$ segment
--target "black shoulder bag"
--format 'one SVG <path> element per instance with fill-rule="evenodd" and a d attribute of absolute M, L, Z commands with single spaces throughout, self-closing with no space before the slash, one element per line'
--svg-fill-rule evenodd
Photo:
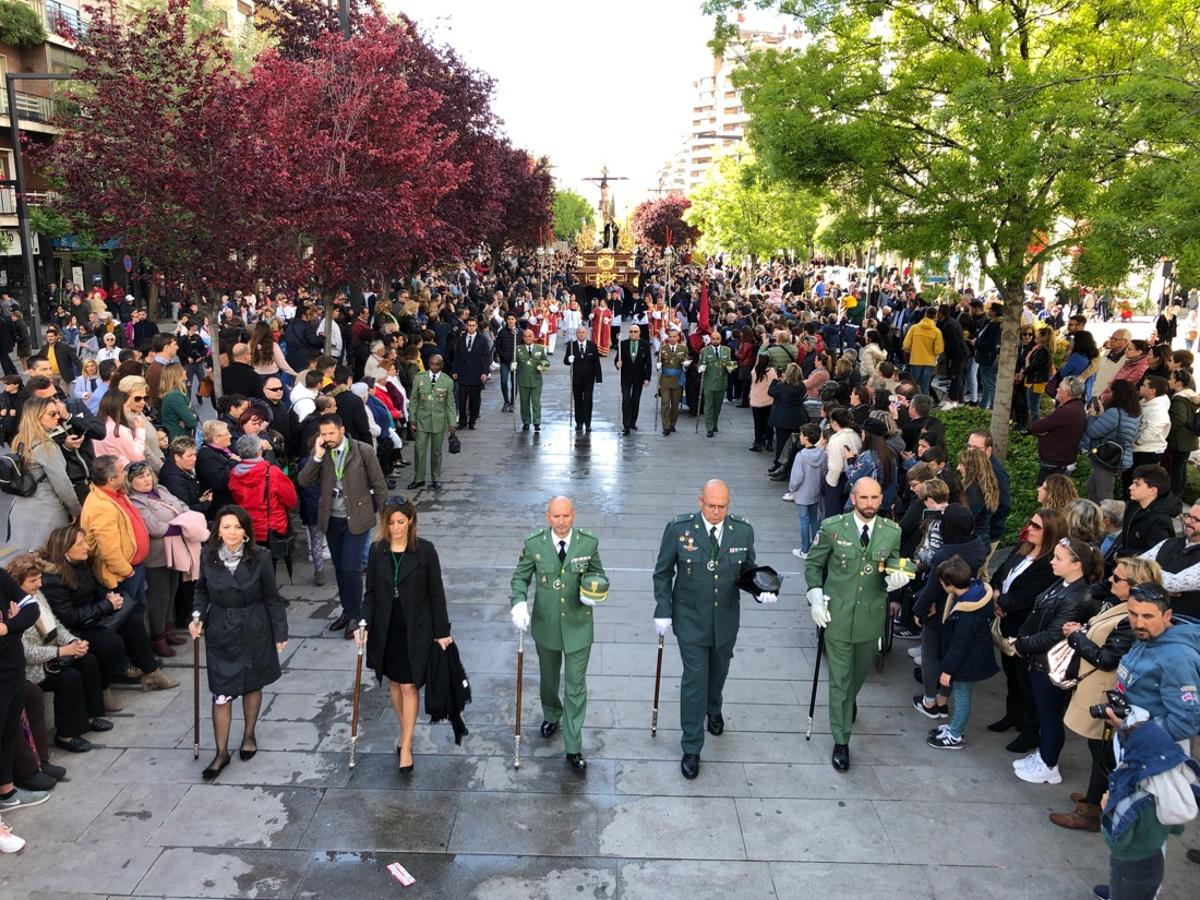
<path fill-rule="evenodd" d="M 268 461 L 264 489 L 264 504 L 266 511 L 268 530 L 268 548 L 272 559 L 276 561 L 286 561 L 291 559 L 294 551 L 295 538 L 289 518 L 286 531 L 281 533 L 270 528 L 270 493 L 269 489 L 271 465 Z"/>

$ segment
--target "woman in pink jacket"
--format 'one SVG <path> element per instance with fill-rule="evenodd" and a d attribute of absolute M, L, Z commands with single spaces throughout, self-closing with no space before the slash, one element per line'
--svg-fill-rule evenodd
<path fill-rule="evenodd" d="M 137 425 L 131 424 L 129 412 L 136 407 L 145 405 L 146 391 L 128 396 L 119 390 L 110 389 L 101 400 L 97 416 L 105 424 L 106 434 L 105 439 L 93 441 L 95 455 L 115 455 L 124 465 L 145 459 L 146 427 L 139 415 Z"/>

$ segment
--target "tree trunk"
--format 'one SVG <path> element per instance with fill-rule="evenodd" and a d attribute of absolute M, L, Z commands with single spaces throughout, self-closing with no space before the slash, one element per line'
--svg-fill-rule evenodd
<path fill-rule="evenodd" d="M 1004 312 L 998 365 L 996 394 L 992 411 L 991 426 L 994 454 L 1002 461 L 1006 459 L 1009 439 L 1014 377 L 1020 345 L 1019 329 L 1024 302 L 1024 288 L 1020 279 L 1010 279 L 1003 289 Z"/>
<path fill-rule="evenodd" d="M 324 313 L 324 352 L 326 356 L 332 357 L 333 299 L 334 295 L 327 293 L 324 297 L 325 304 Z"/>
<path fill-rule="evenodd" d="M 220 359 L 220 295 L 215 289 L 209 287 L 209 323 L 211 343 L 211 368 L 214 391 L 212 399 L 215 408 L 218 399 L 223 396 Z"/>

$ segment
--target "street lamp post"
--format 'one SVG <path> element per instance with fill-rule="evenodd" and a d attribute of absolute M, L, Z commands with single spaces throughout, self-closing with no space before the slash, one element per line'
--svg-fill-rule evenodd
<path fill-rule="evenodd" d="M 674 255 L 672 247 L 668 245 L 664 251 L 664 260 L 666 271 L 666 282 L 667 302 L 669 306 L 672 301 L 672 267 Z"/>
<path fill-rule="evenodd" d="M 536 259 L 538 292 L 535 298 L 535 303 L 540 303 L 543 298 L 543 286 L 544 272 L 543 268 L 546 251 L 544 247 L 538 246 L 535 251 Z"/>
<path fill-rule="evenodd" d="M 17 108 L 15 83 L 19 80 L 30 81 L 64 81 L 74 78 L 73 73 L 6 73 L 5 83 L 13 158 L 13 180 L 17 202 L 17 213 L 29 313 L 31 345 L 35 350 L 39 348 L 39 339 L 41 328 L 31 230 L 23 169 L 19 117 L 19 112 Z"/>

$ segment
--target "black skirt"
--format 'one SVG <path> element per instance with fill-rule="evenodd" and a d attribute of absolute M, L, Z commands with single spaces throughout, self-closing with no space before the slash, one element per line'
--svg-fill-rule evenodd
<path fill-rule="evenodd" d="M 392 683 L 407 684 L 414 683 L 409 654 L 408 630 L 401 603 L 393 601 L 382 665 L 382 672 Z M 393 565 L 397 565 L 404 554 L 393 554 Z"/>

